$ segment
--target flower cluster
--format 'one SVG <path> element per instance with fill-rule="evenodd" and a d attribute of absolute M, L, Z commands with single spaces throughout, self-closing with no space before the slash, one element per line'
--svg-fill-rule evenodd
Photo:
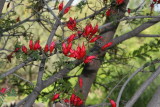
<path fill-rule="evenodd" d="M 35 51 L 42 50 L 42 47 L 40 46 L 40 42 L 38 39 L 34 44 L 32 40 L 30 40 L 29 43 L 29 47 L 31 51 Z M 51 53 L 52 53 L 55 47 L 55 43 L 53 42 L 52 41 L 50 45 L 47 44 L 44 48 L 43 50 L 46 54 L 49 50 L 51 55 Z M 28 48 L 27 50 L 26 46 L 22 46 L 22 50 L 26 55 L 28 52 Z"/>
<path fill-rule="evenodd" d="M 7 88 L 2 88 L 0 91 L 0 93 L 4 94 L 6 92 Z"/>
<path fill-rule="evenodd" d="M 72 42 L 68 42 L 70 43 L 63 43 L 62 46 L 62 51 L 65 56 L 71 57 L 79 60 L 83 60 L 84 63 L 88 63 L 92 61 L 92 59 L 96 58 L 96 56 L 86 56 L 86 49 L 84 44 L 84 42 L 82 46 L 80 46 L 78 45 L 76 49 L 72 49 Z M 69 37 L 68 41 L 73 40 L 73 38 L 71 37 Z"/>
<path fill-rule="evenodd" d="M 74 94 L 72 94 L 70 98 L 70 104 L 74 105 L 75 106 L 79 106 L 83 104 L 83 100 L 79 97 Z"/>
<path fill-rule="evenodd" d="M 66 25 L 67 25 L 67 27 L 71 30 L 75 30 L 76 28 L 76 20 L 70 17 L 69 20 Z"/>
<path fill-rule="evenodd" d="M 59 12 L 62 11 L 64 4 L 63 6 L 63 2 L 62 1 L 59 5 L 58 10 L 59 8 Z M 65 7 L 64 14 L 68 13 L 68 11 L 69 11 L 71 7 L 67 7 L 66 9 Z"/>
<path fill-rule="evenodd" d="M 51 42 L 51 44 L 49 45 L 47 44 L 44 48 L 43 50 L 40 44 L 40 41 L 38 40 L 34 43 L 31 39 L 29 42 L 29 49 L 24 45 L 17 47 L 16 47 L 14 51 L 10 53 L 7 57 L 8 61 L 11 62 L 11 58 L 13 58 L 13 54 L 19 52 L 21 50 L 24 54 L 29 55 L 30 55 L 34 52 L 38 51 L 42 52 L 43 51 L 45 53 L 47 53 L 49 50 L 51 55 L 52 53 L 55 48 L 55 42 Z"/>
<path fill-rule="evenodd" d="M 83 104 L 83 100 L 79 97 L 74 94 L 72 94 L 70 98 L 71 99 L 66 99 L 62 100 L 66 103 L 69 103 L 74 106 L 79 106 Z M 52 99 L 52 101 L 54 101 L 60 98 L 59 96 L 61 95 L 57 93 L 57 94 L 54 95 Z"/>

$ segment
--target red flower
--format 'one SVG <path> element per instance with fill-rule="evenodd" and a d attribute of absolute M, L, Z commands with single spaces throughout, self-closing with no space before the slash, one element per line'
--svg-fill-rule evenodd
<path fill-rule="evenodd" d="M 67 21 L 67 26 L 70 30 L 74 30 L 76 27 L 76 20 L 71 18 L 70 16 L 68 23 Z"/>
<path fill-rule="evenodd" d="M 106 11 L 106 15 L 108 18 L 111 14 L 111 9 L 110 9 Z"/>
<path fill-rule="evenodd" d="M 155 2 L 157 2 L 157 0 L 152 0 Z"/>
<path fill-rule="evenodd" d="M 103 50 L 108 47 L 109 47 L 114 43 L 110 42 L 106 44 L 101 47 L 102 51 Z"/>
<path fill-rule="evenodd" d="M 98 31 L 98 25 L 96 25 L 91 32 L 92 36 L 93 35 Z"/>
<path fill-rule="evenodd" d="M 84 30 L 84 34 L 83 32 L 84 37 L 87 37 L 93 30 L 93 28 L 91 24 L 88 25 L 87 24 Z"/>
<path fill-rule="evenodd" d="M 48 44 L 47 44 L 44 49 L 44 51 L 46 54 L 49 50 Z"/>
<path fill-rule="evenodd" d="M 32 49 L 36 50 L 41 49 L 41 47 L 39 43 L 41 42 L 39 41 L 38 39 L 34 45 L 34 48 Z"/>
<path fill-rule="evenodd" d="M 84 59 L 84 63 L 88 63 L 91 62 L 93 61 L 91 60 L 96 58 L 96 56 L 88 56 Z"/>
<path fill-rule="evenodd" d="M 93 38 L 88 42 L 92 43 L 101 38 L 103 38 L 101 36 L 97 35 L 97 36 Z"/>
<path fill-rule="evenodd" d="M 66 103 L 67 103 L 71 102 L 67 99 L 62 100 Z"/>
<path fill-rule="evenodd" d="M 117 5 L 120 5 L 124 3 L 124 0 L 116 0 Z"/>
<path fill-rule="evenodd" d="M 33 50 L 33 41 L 31 39 L 29 43 L 30 50 Z"/>
<path fill-rule="evenodd" d="M 68 11 L 69 11 L 71 7 L 67 7 L 64 11 L 64 14 L 68 13 Z"/>
<path fill-rule="evenodd" d="M 55 47 L 55 43 L 53 42 L 51 42 L 50 47 L 50 55 L 52 53 Z"/>
<path fill-rule="evenodd" d="M 24 46 L 22 46 L 22 51 L 27 54 L 27 48 Z"/>
<path fill-rule="evenodd" d="M 80 76 L 78 82 L 79 83 L 79 87 L 82 88 L 83 84 L 83 80 Z"/>
<path fill-rule="evenodd" d="M 110 103 L 112 107 L 116 107 L 116 102 L 114 100 L 110 100 Z"/>
<path fill-rule="evenodd" d="M 86 49 L 84 45 L 84 42 L 82 46 L 83 47 L 78 46 L 76 51 L 75 52 L 76 58 L 79 59 L 83 59 L 86 54 Z"/>
<path fill-rule="evenodd" d="M 59 8 L 58 8 L 60 12 L 63 8 L 63 3 L 62 1 L 59 5 Z"/>
<path fill-rule="evenodd" d="M 6 92 L 7 88 L 2 88 L 0 91 L 0 93 L 4 94 Z"/>
<path fill-rule="evenodd" d="M 71 41 L 68 45 L 67 47 L 66 43 L 64 43 L 62 44 L 62 48 L 63 54 L 67 56 L 71 49 L 72 45 Z"/>
<path fill-rule="evenodd" d="M 129 7 L 127 11 L 128 13 L 129 15 L 131 13 L 131 9 Z"/>
<path fill-rule="evenodd" d="M 52 99 L 52 101 L 53 101 L 59 98 L 60 94 L 55 94 Z"/>
<path fill-rule="evenodd" d="M 72 94 L 70 98 L 70 103 L 75 106 L 79 106 L 83 104 L 83 100 L 80 99 L 82 98 L 80 98 L 74 94 Z"/>
<path fill-rule="evenodd" d="M 67 39 L 68 43 L 72 42 L 76 36 L 77 35 L 74 34 L 70 35 Z"/>

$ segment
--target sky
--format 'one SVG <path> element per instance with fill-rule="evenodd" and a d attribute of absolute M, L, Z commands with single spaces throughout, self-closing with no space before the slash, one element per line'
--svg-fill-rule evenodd
<path fill-rule="evenodd" d="M 78 4 L 78 3 L 82 0 L 73 0 L 75 1 L 71 4 L 74 5 Z M 68 1 L 70 0 L 66 0 Z"/>

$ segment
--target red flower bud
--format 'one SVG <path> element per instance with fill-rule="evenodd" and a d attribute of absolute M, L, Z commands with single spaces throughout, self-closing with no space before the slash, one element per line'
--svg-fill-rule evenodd
<path fill-rule="evenodd" d="M 67 7 L 64 11 L 64 14 L 68 13 L 68 11 L 69 11 L 71 7 Z"/>
<path fill-rule="evenodd" d="M 49 50 L 48 44 L 47 44 L 44 49 L 44 51 L 46 54 Z"/>
<path fill-rule="evenodd" d="M 41 49 L 41 47 L 39 43 L 41 42 L 39 41 L 38 39 L 34 45 L 34 50 L 36 50 Z"/>
<path fill-rule="evenodd" d="M 77 35 L 74 34 L 70 35 L 67 39 L 68 43 L 72 42 L 76 36 Z"/>
<path fill-rule="evenodd" d="M 30 50 L 33 50 L 33 41 L 31 39 L 29 43 Z"/>
<path fill-rule="evenodd" d="M 96 56 L 89 56 L 84 59 L 84 63 L 88 63 L 91 62 L 93 61 L 91 60 L 96 58 Z"/>
<path fill-rule="evenodd" d="M 59 98 L 60 94 L 55 94 L 52 99 L 52 101 L 54 101 Z"/>
<path fill-rule="evenodd" d="M 7 89 L 6 88 L 2 88 L 0 91 L 0 93 L 4 94 L 5 93 Z"/>
<path fill-rule="evenodd" d="M 128 13 L 129 15 L 131 13 L 131 9 L 129 7 L 127 11 Z"/>
<path fill-rule="evenodd" d="M 67 103 L 71 102 L 67 99 L 62 100 L 66 103 Z"/>
<path fill-rule="evenodd" d="M 102 51 L 103 50 L 108 47 L 109 47 L 114 43 L 110 42 L 101 47 Z"/>
<path fill-rule="evenodd" d="M 22 46 L 22 51 L 27 54 L 27 48 L 24 46 Z"/>
<path fill-rule="evenodd" d="M 59 5 L 59 8 L 58 8 L 60 12 L 63 8 L 63 3 L 62 1 Z"/>
<path fill-rule="evenodd" d="M 111 9 L 110 9 L 106 11 L 106 15 L 108 18 L 111 14 Z"/>
<path fill-rule="evenodd" d="M 92 43 L 101 38 L 103 38 L 101 36 L 97 35 L 97 36 L 93 38 L 88 42 Z"/>
<path fill-rule="evenodd" d="M 52 53 L 55 47 L 55 43 L 53 42 L 51 42 L 50 47 L 50 55 Z"/>
<path fill-rule="evenodd" d="M 80 76 L 78 82 L 79 83 L 79 87 L 82 88 L 83 84 L 83 80 Z"/>
<path fill-rule="evenodd" d="M 116 107 L 116 102 L 114 100 L 110 100 L 110 103 L 112 107 Z"/>
<path fill-rule="evenodd" d="M 116 0 L 117 5 L 120 5 L 124 3 L 124 0 Z"/>
<path fill-rule="evenodd" d="M 71 30 L 75 30 L 76 26 L 76 20 L 71 18 L 70 16 L 68 23 L 67 21 L 67 27 Z"/>

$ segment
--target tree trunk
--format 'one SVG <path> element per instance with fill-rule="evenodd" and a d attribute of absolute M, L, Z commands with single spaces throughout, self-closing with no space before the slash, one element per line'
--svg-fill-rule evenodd
<path fill-rule="evenodd" d="M 148 107 L 160 107 L 160 85 L 158 88 L 152 97 L 152 98 L 149 102 L 147 106 Z"/>
<path fill-rule="evenodd" d="M 85 102 L 88 96 L 88 94 L 93 83 L 96 77 L 98 71 L 103 61 L 101 60 L 100 59 L 103 59 L 105 55 L 106 54 L 102 51 L 101 51 L 100 47 L 101 47 L 105 44 L 111 41 L 113 38 L 119 23 L 116 23 L 110 26 L 107 26 L 107 28 L 101 29 L 101 33 L 100 34 L 103 38 L 98 41 L 99 42 L 95 44 L 95 45 L 91 51 L 91 53 L 94 53 L 92 54 L 98 56 L 99 59 L 94 59 L 96 60 L 92 60 L 94 61 L 88 64 L 85 64 L 84 68 L 83 69 L 82 74 L 79 76 L 81 77 L 83 81 L 83 85 L 82 89 L 79 87 L 78 82 L 75 88 L 75 90 L 78 94 L 80 92 L 82 94 L 84 103 L 85 104 Z M 117 17 L 117 20 L 122 18 L 123 16 L 124 18 L 124 12 L 125 14 L 124 8 L 125 10 L 127 5 L 129 1 L 130 0 L 125 0 L 125 3 L 119 6 L 118 7 L 114 5 L 110 7 L 112 8 L 111 9 L 116 12 L 116 15 L 114 14 L 115 17 Z M 106 23 L 111 21 L 108 19 L 112 17 L 107 17 L 106 21 Z M 80 106 L 83 107 L 84 105 Z M 101 44 L 98 44 L 99 43 Z"/>

